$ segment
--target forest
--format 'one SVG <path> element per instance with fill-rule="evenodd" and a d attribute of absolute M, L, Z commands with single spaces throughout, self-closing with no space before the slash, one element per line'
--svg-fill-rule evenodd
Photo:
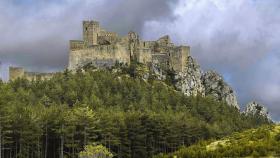
<path fill-rule="evenodd" d="M 0 158 L 77 158 L 85 149 L 86 145 L 94 144 L 105 146 L 114 158 L 148 158 L 160 154 L 173 153 L 182 147 L 186 147 L 203 140 L 218 139 L 236 132 L 258 127 L 265 124 L 272 124 L 269 120 L 260 116 L 246 115 L 239 112 L 236 108 L 229 106 L 225 103 L 216 101 L 212 98 L 199 96 L 193 97 L 188 97 L 176 90 L 172 84 L 173 77 L 171 72 L 165 81 L 156 80 L 152 76 L 145 80 L 139 74 L 148 71 L 140 66 L 134 65 L 125 68 L 99 69 L 87 67 L 74 73 L 67 70 L 57 74 L 51 80 L 44 80 L 38 79 L 30 81 L 23 78 L 7 82 L 0 81 Z"/>

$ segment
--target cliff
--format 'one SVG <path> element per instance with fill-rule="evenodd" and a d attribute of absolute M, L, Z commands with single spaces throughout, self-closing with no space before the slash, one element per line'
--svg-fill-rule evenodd
<path fill-rule="evenodd" d="M 203 72 L 200 67 L 196 60 L 193 57 L 189 56 L 186 62 L 187 62 L 185 70 L 181 73 L 177 75 L 179 80 L 176 84 L 176 87 L 184 93 L 185 95 L 190 96 L 202 95 L 203 96 L 211 96 L 215 98 L 216 100 L 220 101 L 224 101 L 229 105 L 236 107 L 238 109 L 240 109 L 237 100 L 236 94 L 231 86 L 225 82 L 222 76 L 216 72 L 211 70 L 204 73 Z"/>

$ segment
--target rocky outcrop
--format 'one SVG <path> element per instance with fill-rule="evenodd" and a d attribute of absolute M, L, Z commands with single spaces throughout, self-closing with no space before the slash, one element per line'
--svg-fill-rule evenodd
<path fill-rule="evenodd" d="M 187 62 L 185 71 L 178 75 L 177 76 L 178 82 L 176 83 L 176 87 L 184 93 L 185 95 L 190 96 L 196 96 L 199 94 L 203 96 L 205 95 L 205 91 L 204 87 L 202 83 L 201 76 L 202 78 L 202 72 L 199 65 L 197 62 L 195 62 L 197 61 L 190 56 L 187 58 Z"/>
<path fill-rule="evenodd" d="M 246 114 L 250 114 L 263 116 L 267 118 L 269 118 L 268 113 L 267 107 L 266 109 L 263 104 L 262 106 L 261 104 L 254 101 L 253 101 L 251 102 L 246 105 L 244 113 Z"/>
<path fill-rule="evenodd" d="M 238 109 L 240 109 L 237 100 L 235 93 L 231 87 L 224 81 L 223 77 L 216 72 L 214 71 L 207 71 L 204 75 L 199 65 L 196 60 L 189 56 L 187 59 L 186 70 L 181 73 L 176 75 L 176 80 L 178 81 L 175 86 L 178 89 L 183 93 L 188 96 L 196 96 L 199 94 L 203 96 L 213 96 L 216 100 L 220 101 L 224 101 L 229 105 L 236 107 Z"/>
<path fill-rule="evenodd" d="M 224 81 L 223 77 L 216 72 L 214 71 L 207 71 L 202 77 L 202 82 L 205 88 L 205 94 L 206 96 L 210 95 L 214 97 L 216 99 L 220 101 L 224 101 L 229 105 L 236 107 L 238 109 L 240 109 L 238 104 L 236 95 L 232 88 Z"/>

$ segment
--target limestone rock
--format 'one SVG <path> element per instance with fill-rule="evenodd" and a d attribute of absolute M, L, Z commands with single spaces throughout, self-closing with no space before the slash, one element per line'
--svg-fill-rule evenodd
<path fill-rule="evenodd" d="M 267 107 L 266 109 L 262 104 L 261 106 L 261 104 L 254 101 L 253 101 L 249 103 L 248 103 L 245 108 L 245 114 L 250 114 L 257 115 L 255 114 L 263 116 L 267 118 L 269 118 L 268 113 Z"/>
<path fill-rule="evenodd" d="M 196 96 L 199 94 L 203 96 L 204 96 L 205 90 L 201 80 L 202 74 L 202 72 L 199 65 L 196 60 L 189 56 L 187 59 L 186 69 L 181 73 L 182 74 L 177 75 L 178 80 L 179 80 L 176 85 L 177 88 L 182 91 L 185 95 L 190 96 Z"/>
<path fill-rule="evenodd" d="M 152 64 L 152 68 L 151 66 L 152 72 L 153 72 L 156 79 L 161 80 L 165 80 L 166 78 L 166 74 L 164 73 L 166 73 L 160 66 L 160 65 L 153 63 Z"/>
<path fill-rule="evenodd" d="M 236 95 L 232 88 L 224 81 L 223 77 L 216 72 L 214 71 L 207 71 L 202 77 L 202 81 L 205 88 L 205 94 L 206 96 L 210 95 L 214 97 L 216 99 L 220 101 L 224 101 L 229 105 L 236 107 L 238 109 L 240 109 L 238 104 Z"/>

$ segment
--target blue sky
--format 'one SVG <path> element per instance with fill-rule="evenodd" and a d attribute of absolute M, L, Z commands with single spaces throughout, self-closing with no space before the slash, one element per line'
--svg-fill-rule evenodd
<path fill-rule="evenodd" d="M 214 69 L 224 75 L 229 84 L 237 91 L 239 102 L 242 106 L 253 99 L 267 106 L 274 120 L 280 120 L 280 51 L 279 47 L 280 39 L 280 0 L 274 0 L 150 0 L 28 0 L 0 0 L 0 25 L 1 39 L 0 47 L 1 77 L 6 78 L 8 65 L 22 66 L 32 71 L 57 71 L 65 68 L 68 60 L 68 40 L 81 38 L 81 21 L 90 19 L 99 20 L 105 28 L 124 34 L 131 30 L 139 32 L 140 36 L 145 39 L 155 39 L 168 33 L 176 44 L 187 44 L 191 46 L 191 53 L 199 62 L 204 70 Z"/>

